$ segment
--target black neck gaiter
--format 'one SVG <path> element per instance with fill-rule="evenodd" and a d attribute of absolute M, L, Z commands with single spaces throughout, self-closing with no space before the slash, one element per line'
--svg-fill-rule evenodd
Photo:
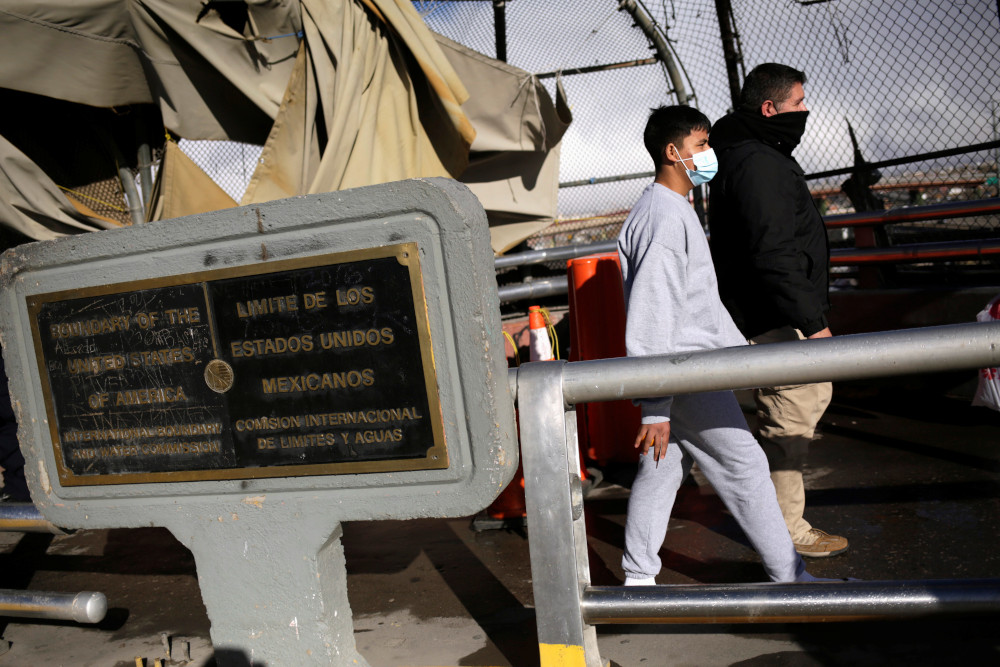
<path fill-rule="evenodd" d="M 790 156 L 795 147 L 799 144 L 804 133 L 809 111 L 801 111 L 780 113 L 770 117 L 766 117 L 758 113 L 739 111 L 738 114 L 748 130 L 760 140 L 772 146 L 783 153 Z"/>

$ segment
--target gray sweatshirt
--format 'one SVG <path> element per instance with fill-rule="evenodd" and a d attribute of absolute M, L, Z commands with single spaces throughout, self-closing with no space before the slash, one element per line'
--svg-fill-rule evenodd
<path fill-rule="evenodd" d="M 618 248 L 623 280 L 626 311 L 626 346 L 628 356 L 641 356 L 713 349 L 748 344 L 720 300 L 715 272 L 706 236 L 693 209 L 686 198 L 664 186 L 654 183 L 646 188 L 622 226 L 618 239 Z M 669 421 L 672 397 L 641 400 L 643 424 Z"/>

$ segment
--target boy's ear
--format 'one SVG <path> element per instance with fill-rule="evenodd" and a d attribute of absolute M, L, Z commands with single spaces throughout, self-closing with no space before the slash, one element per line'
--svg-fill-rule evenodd
<path fill-rule="evenodd" d="M 672 142 L 665 147 L 664 152 L 664 163 L 669 164 L 676 163 L 679 156 L 679 153 L 676 147 Z"/>

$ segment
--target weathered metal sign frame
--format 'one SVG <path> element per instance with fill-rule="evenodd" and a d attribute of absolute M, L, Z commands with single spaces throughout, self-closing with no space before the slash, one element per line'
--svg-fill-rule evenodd
<path fill-rule="evenodd" d="M 448 458 L 443 429 L 426 307 L 418 246 L 415 242 L 368 249 L 221 269 L 34 295 L 26 298 L 51 439 L 55 452 L 55 461 L 61 483 L 66 486 L 206 480 L 237 479 L 396 471 L 447 468 Z M 258 463 L 252 452 L 238 457 L 240 451 L 233 431 L 249 420 L 234 418 L 231 413 L 240 407 L 241 400 L 225 401 L 235 384 L 246 385 L 248 378 L 233 373 L 234 365 L 239 367 L 236 354 L 254 351 L 247 341 L 223 341 L 218 320 L 224 318 L 222 305 L 233 306 L 241 319 L 256 316 L 246 310 L 254 305 L 245 302 L 226 303 L 210 295 L 213 286 L 223 281 L 241 278 L 257 278 L 278 275 L 285 277 L 291 272 L 318 269 L 320 274 L 329 274 L 333 269 L 387 259 L 396 261 L 405 271 L 410 286 L 405 312 L 392 314 L 413 320 L 409 333 L 418 347 L 418 360 L 401 360 L 419 364 L 422 375 L 423 396 L 416 399 L 420 407 L 406 408 L 408 417 L 412 413 L 428 423 L 419 431 L 432 437 L 425 443 L 415 443 L 409 447 L 410 455 L 404 458 L 364 458 L 355 451 L 364 447 L 363 435 L 376 434 L 391 438 L 396 432 L 402 441 L 404 430 L 410 438 L 414 427 L 363 431 L 357 429 L 329 428 L 321 432 L 322 440 L 312 428 L 310 443 L 318 441 L 325 447 L 316 450 L 288 446 L 303 441 L 302 437 L 271 435 L 256 437 L 262 455 L 273 454 L 278 447 L 289 447 L 297 458 L 317 450 L 325 455 L 339 445 L 341 449 L 348 448 L 364 460 L 321 463 L 273 463 L 250 467 L 237 465 L 239 461 Z M 89 405 L 74 405 L 70 397 L 64 402 L 70 405 L 57 406 L 56 389 L 53 385 L 52 377 L 86 386 L 86 379 L 117 374 L 120 379 L 122 370 L 130 365 L 126 350 L 96 348 L 92 342 L 95 336 L 81 334 L 80 308 L 93 307 L 95 297 L 98 302 L 109 303 L 115 315 L 82 321 L 86 325 L 91 322 L 102 323 L 111 331 L 104 339 L 117 332 L 120 340 L 123 329 L 134 340 L 139 336 L 165 332 L 176 340 L 194 330 L 196 324 L 204 330 L 199 351 L 188 346 L 171 349 L 180 362 L 201 370 L 205 385 L 201 391 L 219 399 L 211 427 L 201 429 L 203 437 L 208 430 L 208 437 L 176 443 L 177 438 L 133 437 L 131 441 L 110 440 L 98 438 L 93 446 L 79 446 L 65 442 L 66 437 L 81 430 L 60 433 L 71 422 L 109 423 L 112 427 L 81 431 L 88 435 L 88 442 L 93 440 L 90 434 L 148 433 L 157 430 L 140 423 L 133 428 L 124 428 L 109 419 L 108 411 L 114 412 L 114 400 L 108 401 L 108 396 L 117 396 L 119 404 L 125 403 L 118 420 L 134 411 L 135 399 L 127 398 L 148 390 L 127 389 L 115 383 L 117 391 L 91 395 Z M 196 457 L 218 465 L 220 458 L 229 458 L 232 465 L 212 468 L 201 467 L 196 463 L 181 470 L 129 472 L 114 470 L 101 474 L 82 474 L 68 464 L 71 452 L 86 463 L 85 453 L 92 460 L 102 452 L 128 452 L 132 459 L 120 454 L 117 467 L 124 468 L 144 453 L 177 449 L 181 444 L 187 449 L 205 448 L 211 456 L 221 450 L 225 456 Z M 363 300 L 357 287 L 344 287 L 344 291 L 305 293 L 302 299 L 297 293 L 278 301 L 278 315 L 295 314 L 308 309 L 327 315 L 339 307 L 352 312 L 364 306 L 347 301 Z M 129 303 L 142 303 L 148 291 L 181 286 L 193 287 L 197 306 L 184 309 L 169 309 L 161 317 L 148 308 L 129 307 Z M 74 327 L 79 335 L 92 343 L 82 356 L 59 355 L 52 350 L 63 340 L 73 340 Z M 54 307 L 75 304 L 69 311 L 77 317 L 77 321 L 54 323 L 49 319 L 49 327 L 43 327 L 40 322 Z M 318 352 L 324 336 L 331 341 L 333 334 L 299 329 L 293 331 L 298 341 L 307 340 L 312 352 Z M 209 405 L 184 406 L 182 414 L 211 412 Z M 192 395 L 191 383 L 200 384 L 199 378 L 186 377 L 187 395 L 182 386 L 176 387 L 182 396 Z M 159 320 L 173 319 L 175 326 L 159 331 L 160 323 L 149 324 L 155 317 Z M 405 332 L 383 327 L 393 338 L 392 343 L 404 340 Z M 74 419 L 66 414 L 67 408 L 81 407 L 84 415 Z M 130 359 L 140 366 L 144 358 L 133 350 Z M 264 429 L 264 433 L 294 433 L 289 429 Z M 336 325 L 336 315 L 322 318 L 327 325 Z M 297 421 L 301 432 L 302 416 L 293 414 L 290 419 Z M 63 372 L 64 364 L 76 367 L 72 373 Z M 194 313 L 195 323 L 188 322 L 188 310 Z M 374 302 L 374 294 L 368 286 L 366 295 Z M 285 351 L 277 355 L 287 360 L 291 354 Z M 173 406 L 167 403 L 158 411 L 165 412 Z M 412 455 L 413 448 L 422 450 L 422 455 Z M 361 441 L 361 446 L 348 443 L 352 439 Z M 58 340 L 55 347 L 47 337 Z M 294 306 L 293 314 L 283 309 Z M 132 463 L 133 467 L 141 467 L 141 463 Z M 297 318 L 292 325 L 300 325 Z M 157 405 L 152 399 L 147 404 Z M 276 339 L 264 339 L 269 343 Z M 157 458 L 155 454 L 146 458 Z"/>
<path fill-rule="evenodd" d="M 0 257 L 0 336 L 31 497 L 46 519 L 64 528 L 164 527 L 193 552 L 215 645 L 240 652 L 248 661 L 300 665 L 365 665 L 354 644 L 341 525 L 344 521 L 469 516 L 488 506 L 513 476 L 518 464 L 516 428 L 507 372 L 489 230 L 483 207 L 465 186 L 447 179 L 423 179 L 300 197 L 129 228 L 91 233 L 13 248 Z M 281 267 L 340 266 L 329 262 L 360 258 L 371 266 L 408 252 L 409 290 L 421 290 L 412 300 L 415 319 L 428 334 L 411 349 L 420 351 L 419 391 L 438 403 L 425 417 L 441 426 L 428 440 L 424 461 L 413 469 L 299 469 L 283 465 L 285 475 L 216 479 L 201 474 L 183 479 L 156 471 L 120 483 L 82 484 L 59 468 L 53 419 L 61 414 L 47 399 L 54 387 L 45 385 L 44 330 L 37 317 L 48 308 L 64 314 L 73 310 L 66 300 L 149 286 L 182 283 L 165 289 L 176 296 L 199 289 L 220 274 L 235 284 L 283 274 Z M 245 372 L 234 366 L 231 376 L 222 353 L 206 360 L 199 391 L 223 390 Z M 77 369 L 93 364 L 125 373 L 124 362 L 82 358 Z M 185 310 L 189 324 L 210 314 Z M 180 297 L 159 300 L 175 311 Z M 64 381 L 71 362 L 65 359 L 59 382 Z M 255 351 L 259 332 L 249 325 Z M 431 467 L 435 450 L 441 467 Z M 63 322 L 73 335 L 73 320 Z"/>
<path fill-rule="evenodd" d="M 512 477 L 518 462 L 513 406 L 509 393 L 488 227 L 481 205 L 463 185 L 447 179 L 422 179 L 286 200 L 22 246 L 5 253 L 0 278 L 0 327 L 29 483 L 35 502 L 49 519 L 67 528 L 169 524 L 164 505 L 184 514 L 199 506 L 217 518 L 221 497 L 238 504 L 260 497 L 322 517 L 334 512 L 338 520 L 470 515 L 487 506 Z M 417 259 L 409 288 L 418 290 L 413 306 L 428 334 L 420 353 L 427 370 L 422 389 L 437 406 L 428 406 L 427 420 L 439 424 L 421 462 L 403 460 L 386 467 L 337 462 L 325 468 L 250 468 L 237 475 L 213 473 L 176 474 L 159 471 L 113 483 L 80 483 L 63 468 L 43 375 L 33 308 L 62 299 L 160 284 L 194 283 L 226 275 L 254 275 L 296 266 L 312 266 L 393 251 L 414 243 Z"/>

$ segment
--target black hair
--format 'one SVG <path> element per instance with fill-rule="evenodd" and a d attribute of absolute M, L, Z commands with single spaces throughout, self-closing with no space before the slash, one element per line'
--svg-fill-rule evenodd
<path fill-rule="evenodd" d="M 785 101 L 789 96 L 792 88 L 795 84 L 806 84 L 806 74 L 789 66 L 777 63 L 765 63 L 757 66 L 746 76 L 740 95 L 740 108 L 746 111 L 759 113 L 764 102 L 770 100 L 777 105 Z"/>
<path fill-rule="evenodd" d="M 651 110 L 644 132 L 644 145 L 652 158 L 657 172 L 662 165 L 664 152 L 667 146 L 672 143 L 679 147 L 683 140 L 695 130 L 702 130 L 709 132 L 711 128 L 711 122 L 703 113 L 693 107 L 680 105 L 676 106 L 661 106 Z"/>

